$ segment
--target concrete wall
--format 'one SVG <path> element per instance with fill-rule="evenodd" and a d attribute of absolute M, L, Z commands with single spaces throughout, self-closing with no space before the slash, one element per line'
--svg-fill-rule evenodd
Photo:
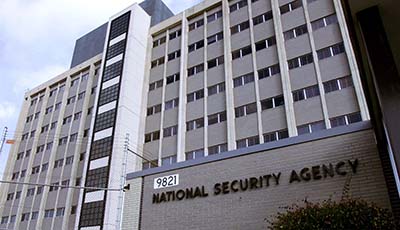
<path fill-rule="evenodd" d="M 323 131 L 321 138 L 308 141 L 306 136 L 290 138 L 294 143 L 299 140 L 298 144 L 289 145 L 218 161 L 211 161 L 207 163 L 194 165 L 190 167 L 182 167 L 176 170 L 159 170 L 160 173 L 147 175 L 146 171 L 142 172 L 144 176 L 141 219 L 141 229 L 266 229 L 267 220 L 271 220 L 278 211 L 285 211 L 281 207 L 296 203 L 301 204 L 304 199 L 311 201 L 322 201 L 330 198 L 337 200 L 341 198 L 346 181 L 350 182 L 350 196 L 357 198 L 361 198 L 374 202 L 382 207 L 390 208 L 385 182 L 372 130 L 366 129 L 336 136 L 332 133 L 337 129 Z M 229 194 L 219 195 L 214 195 L 214 184 L 271 174 L 277 175 L 281 173 L 278 186 L 271 177 L 269 186 L 251 190 L 235 192 L 230 191 Z M 298 173 L 305 167 L 335 164 L 342 161 L 346 164 L 342 169 L 348 173 L 345 177 L 337 174 L 332 177 L 289 183 L 292 169 Z M 203 185 L 209 196 L 158 203 L 153 204 L 153 194 L 189 188 Z M 163 189 L 153 189 L 154 178 L 175 174 L 179 174 L 179 186 Z M 131 185 L 135 184 L 131 191 L 127 191 L 127 197 L 134 197 L 140 187 L 136 183 L 137 179 L 133 179 Z M 131 224 L 135 220 L 127 221 L 133 211 L 130 207 L 123 212 L 126 219 L 125 224 Z M 353 161 L 358 158 L 358 166 L 355 174 L 347 162 Z M 224 153 L 227 157 L 231 154 L 235 155 L 237 151 Z M 125 207 L 129 207 L 131 204 L 125 203 Z M 136 201 L 131 205 L 137 205 Z M 322 138 L 325 134 L 327 138 Z"/>

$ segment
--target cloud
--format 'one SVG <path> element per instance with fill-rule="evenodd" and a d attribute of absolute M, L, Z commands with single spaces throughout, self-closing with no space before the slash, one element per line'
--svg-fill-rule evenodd
<path fill-rule="evenodd" d="M 5 120 L 9 119 L 15 116 L 16 115 L 17 107 L 16 105 L 10 102 L 1 102 L 0 105 L 0 119 Z"/>

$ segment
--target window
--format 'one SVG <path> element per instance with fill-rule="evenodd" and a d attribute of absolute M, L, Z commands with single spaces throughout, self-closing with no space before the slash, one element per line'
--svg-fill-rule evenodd
<path fill-rule="evenodd" d="M 188 51 L 189 53 L 202 48 L 204 47 L 204 40 L 200 40 L 200 41 L 194 43 L 188 46 Z"/>
<path fill-rule="evenodd" d="M 238 50 L 232 52 L 232 60 L 233 60 L 244 57 L 245 56 L 252 53 L 251 46 L 247 46 L 247 47 L 242 48 Z"/>
<path fill-rule="evenodd" d="M 312 22 L 311 24 L 312 26 L 313 31 L 314 31 L 327 26 L 331 24 L 338 23 L 337 18 L 335 14 L 328 16 L 325 17 Z"/>
<path fill-rule="evenodd" d="M 160 138 L 160 131 L 156 131 L 148 134 L 145 134 L 145 143 L 157 140 L 161 139 Z"/>
<path fill-rule="evenodd" d="M 34 114 L 34 119 L 38 119 L 40 114 L 40 112 L 38 112 Z"/>
<path fill-rule="evenodd" d="M 219 32 L 219 33 L 212 35 L 207 38 L 207 44 L 210 45 L 219 41 L 223 40 L 223 32 Z"/>
<path fill-rule="evenodd" d="M 24 152 L 20 152 L 22 153 L 18 153 L 17 156 L 17 160 L 19 160 L 23 158 L 24 154 Z"/>
<path fill-rule="evenodd" d="M 238 2 L 231 5 L 230 6 L 230 13 L 234 12 L 235 11 L 239 10 L 239 9 L 244 7 L 247 6 L 247 0 L 242 0 Z"/>
<path fill-rule="evenodd" d="M 204 64 L 200 64 L 200 65 L 195 66 L 188 69 L 188 77 L 192 76 L 196 74 L 204 71 Z"/>
<path fill-rule="evenodd" d="M 224 64 L 224 56 L 219 56 L 221 57 L 218 57 L 214 59 L 208 61 L 207 64 L 208 69 L 210 69 L 220 65 Z"/>
<path fill-rule="evenodd" d="M 81 186 L 81 178 L 76 178 L 75 185 L 76 186 Z"/>
<path fill-rule="evenodd" d="M 48 209 L 50 210 L 45 210 L 44 218 L 52 218 L 54 215 L 54 209 Z"/>
<path fill-rule="evenodd" d="M 59 189 L 59 182 L 54 182 L 56 183 L 51 183 L 51 186 L 49 188 L 49 192 L 56 191 Z"/>
<path fill-rule="evenodd" d="M 165 36 L 161 38 L 154 41 L 153 42 L 153 48 L 154 48 L 160 45 L 165 43 L 166 41 L 166 37 Z"/>
<path fill-rule="evenodd" d="M 12 200 L 14 196 L 14 193 L 11 193 L 7 194 L 7 201 Z"/>
<path fill-rule="evenodd" d="M 87 115 L 88 115 L 92 114 L 93 108 L 94 107 L 90 107 L 89 109 L 88 107 Z"/>
<path fill-rule="evenodd" d="M 48 167 L 48 163 L 43 163 L 45 164 L 42 164 L 41 172 L 47 171 Z"/>
<path fill-rule="evenodd" d="M 53 142 L 50 142 L 46 144 L 46 150 L 51 150 L 53 145 Z"/>
<path fill-rule="evenodd" d="M 49 92 L 49 97 L 50 97 L 54 96 L 57 92 L 58 89 L 56 87 L 55 89 L 51 89 L 50 94 Z"/>
<path fill-rule="evenodd" d="M 289 69 L 292 69 L 304 66 L 305 65 L 309 64 L 313 62 L 313 57 L 311 53 L 289 60 L 288 63 Z"/>
<path fill-rule="evenodd" d="M 53 106 L 46 108 L 45 113 L 46 114 L 48 114 L 52 112 L 53 110 Z"/>
<path fill-rule="evenodd" d="M 251 137 L 243 139 L 236 141 L 237 147 L 237 149 L 244 148 L 259 144 L 260 143 L 259 138 L 258 136 L 254 136 L 252 137 Z"/>
<path fill-rule="evenodd" d="M 361 115 L 358 111 L 357 113 L 350 114 L 337 117 L 333 118 L 330 119 L 331 126 L 332 128 L 340 126 L 348 125 L 354 123 L 362 121 Z"/>
<path fill-rule="evenodd" d="M 319 90 L 318 85 L 314 85 L 303 89 L 297 90 L 293 92 L 293 98 L 294 102 L 308 99 L 314 97 L 321 95 Z"/>
<path fill-rule="evenodd" d="M 56 160 L 54 163 L 54 168 L 58 168 L 63 166 L 64 160 L 65 159 L 58 159 L 60 160 Z"/>
<path fill-rule="evenodd" d="M 82 81 L 87 81 L 89 76 L 89 73 L 86 73 L 82 75 L 81 80 Z"/>
<path fill-rule="evenodd" d="M 280 10 L 281 14 L 285 14 L 286 13 L 294 10 L 298 8 L 302 7 L 302 1 L 300 0 L 297 0 L 293 1 L 289 3 L 282 6 L 280 6 Z"/>
<path fill-rule="evenodd" d="M 158 160 L 154 160 L 150 162 L 143 162 L 142 165 L 142 170 L 145 170 L 146 169 L 158 167 Z"/>
<path fill-rule="evenodd" d="M 167 77 L 166 78 L 166 82 L 167 86 L 169 84 L 171 84 L 180 80 L 180 73 L 176 73 Z"/>
<path fill-rule="evenodd" d="M 204 20 L 202 19 L 199 20 L 190 24 L 189 25 L 189 32 L 198 28 L 204 25 Z"/>
<path fill-rule="evenodd" d="M 178 31 L 175 31 L 169 34 L 169 40 L 172 40 L 176 38 L 181 36 L 181 30 L 176 30 Z"/>
<path fill-rule="evenodd" d="M 37 102 L 37 98 L 33 99 L 31 101 L 31 106 L 35 105 Z"/>
<path fill-rule="evenodd" d="M 30 213 L 23 213 L 21 216 L 21 222 L 26 221 L 30 220 L 29 219 Z"/>
<path fill-rule="evenodd" d="M 50 126 L 50 128 L 51 130 L 55 128 L 56 128 L 57 122 L 52 122 Z"/>
<path fill-rule="evenodd" d="M 40 172 L 40 166 L 36 166 L 32 168 L 32 174 L 36 174 Z"/>
<path fill-rule="evenodd" d="M 323 121 L 317 121 L 319 122 L 309 123 L 311 124 L 302 125 L 297 127 L 298 135 L 302 135 L 304 134 L 316 132 L 326 129 L 325 124 Z"/>
<path fill-rule="evenodd" d="M 209 15 L 207 17 L 207 23 L 210 23 L 222 17 L 222 10 L 221 10 L 217 12 Z"/>
<path fill-rule="evenodd" d="M 302 25 L 284 32 L 284 38 L 286 41 L 300 36 L 307 33 L 308 32 L 307 25 L 305 24 L 303 25 Z"/>
<path fill-rule="evenodd" d="M 147 108 L 147 116 L 150 116 L 154 114 L 162 112 L 161 111 L 161 104 L 160 104 Z"/>
<path fill-rule="evenodd" d="M 46 125 L 41 128 L 41 133 L 47 132 L 49 129 L 49 125 Z"/>
<path fill-rule="evenodd" d="M 26 175 L 26 170 L 22 170 L 20 174 L 20 178 L 24 178 Z"/>
<path fill-rule="evenodd" d="M 255 42 L 256 51 L 257 51 L 268 48 L 276 44 L 276 39 L 274 35 L 273 37 L 271 37 L 267 39 L 260 41 L 256 43 Z"/>
<path fill-rule="evenodd" d="M 34 130 L 30 132 L 30 138 L 34 138 L 35 134 L 35 130 Z"/>
<path fill-rule="evenodd" d="M 175 108 L 179 106 L 179 98 L 174 98 L 176 99 L 173 99 L 169 101 L 165 102 L 165 110 L 167 110 Z"/>
<path fill-rule="evenodd" d="M 37 147 L 36 153 L 40 153 L 44 151 L 45 147 L 45 145 L 41 145 Z"/>
<path fill-rule="evenodd" d="M 212 155 L 227 151 L 227 145 L 225 142 L 224 144 L 216 145 L 217 146 L 212 146 L 208 148 L 208 155 Z"/>
<path fill-rule="evenodd" d="M 17 191 L 15 195 L 15 199 L 19 199 L 21 196 L 21 191 Z"/>
<path fill-rule="evenodd" d="M 257 108 L 256 103 L 252 103 L 250 104 L 249 104 L 235 108 L 235 116 L 236 118 L 244 116 L 257 112 Z"/>
<path fill-rule="evenodd" d="M 226 116 L 226 112 L 224 111 L 225 112 L 216 113 L 218 114 L 213 114 L 208 116 L 208 125 L 211 125 L 219 123 L 226 121 L 227 117 Z"/>
<path fill-rule="evenodd" d="M 166 58 L 163 57 L 159 58 L 151 62 L 151 68 L 153 68 L 161 65 L 164 64 L 165 60 L 165 59 Z"/>
<path fill-rule="evenodd" d="M 283 95 L 282 95 L 267 99 L 261 101 L 261 106 L 262 110 L 265 110 L 273 108 L 284 105 L 284 99 Z"/>
<path fill-rule="evenodd" d="M 254 75 L 253 73 L 250 73 L 243 75 L 234 79 L 233 80 L 234 88 L 244 85 L 249 83 L 254 82 Z"/>
<path fill-rule="evenodd" d="M 21 138 L 22 141 L 28 139 L 29 135 L 30 134 L 25 133 L 27 134 L 23 134 Z"/>
<path fill-rule="evenodd" d="M 57 110 L 61 108 L 61 102 L 57 103 L 55 106 L 55 110 Z"/>
<path fill-rule="evenodd" d="M 15 223 L 16 217 L 16 215 L 12 215 L 10 218 L 10 223 Z"/>
<path fill-rule="evenodd" d="M 27 190 L 27 194 L 26 195 L 27 197 L 32 196 L 35 194 L 35 188 L 31 188 Z"/>
<path fill-rule="evenodd" d="M 76 98 L 75 96 L 68 98 L 67 101 L 67 105 L 68 105 L 75 102 Z"/>
<path fill-rule="evenodd" d="M 17 179 L 18 179 L 19 175 L 19 172 L 15 172 L 14 174 L 13 172 L 12 179 L 12 180 Z"/>
<path fill-rule="evenodd" d="M 61 85 L 59 87 L 59 93 L 60 93 L 64 92 L 65 88 L 65 84 Z"/>
<path fill-rule="evenodd" d="M 84 132 L 83 136 L 84 138 L 88 137 L 89 133 L 89 129 L 85 129 Z"/>
<path fill-rule="evenodd" d="M 91 95 L 94 95 L 96 93 L 97 87 L 93 87 L 91 90 Z"/>
<path fill-rule="evenodd" d="M 336 79 L 326 82 L 323 83 L 325 93 L 329 93 L 334 91 L 341 90 L 345 88 L 351 87 L 353 86 L 353 82 L 351 76 L 347 76 L 342 78 Z"/>
<path fill-rule="evenodd" d="M 38 186 L 37 189 L 36 194 L 38 195 L 42 193 L 43 191 L 43 186 Z"/>
<path fill-rule="evenodd" d="M 173 164 L 177 162 L 177 156 L 175 155 L 173 156 L 171 156 L 162 158 L 162 165 L 169 165 Z"/>
<path fill-rule="evenodd" d="M 28 123 L 32 121 L 33 119 L 33 115 L 31 115 L 26 118 L 26 123 Z"/>
<path fill-rule="evenodd" d="M 60 186 L 61 190 L 67 188 L 68 188 L 69 184 L 69 180 L 65 180 L 61 182 L 61 188 Z"/>
<path fill-rule="evenodd" d="M 85 95 L 85 92 L 82 92 L 78 94 L 78 100 L 80 100 L 84 99 Z"/>
<path fill-rule="evenodd" d="M 30 148 L 29 151 L 28 149 L 25 153 L 25 157 L 29 157 L 31 152 Z"/>
<path fill-rule="evenodd" d="M 168 61 L 170 61 L 180 57 L 181 56 L 181 52 L 182 51 L 178 50 L 173 52 L 169 54 L 168 55 Z"/>
<path fill-rule="evenodd" d="M 71 215 L 75 215 L 76 214 L 77 206 L 75 206 L 75 205 L 71 207 Z"/>
<path fill-rule="evenodd" d="M 74 78 L 76 79 L 71 80 L 71 87 L 72 87 L 78 83 L 79 83 L 79 78 Z"/>
<path fill-rule="evenodd" d="M 72 116 L 69 116 L 63 119 L 63 125 L 70 123 L 72 120 Z"/>
<path fill-rule="evenodd" d="M 258 70 L 258 74 L 259 80 L 266 78 L 267 78 L 276 74 L 280 73 L 280 69 L 279 64 L 278 64 L 262 69 Z"/>
<path fill-rule="evenodd" d="M 76 142 L 78 135 L 77 133 L 70 135 L 69 143 L 70 142 Z"/>
<path fill-rule="evenodd" d="M 273 17 L 272 11 L 268 11 L 270 12 L 267 12 L 261 15 L 257 16 L 253 18 L 253 24 L 254 26 L 262 23 L 272 19 Z"/>
<path fill-rule="evenodd" d="M 68 137 L 62 137 L 64 138 L 60 138 L 59 141 L 59 146 L 67 144 L 68 140 Z"/>
<path fill-rule="evenodd" d="M 159 80 L 155 82 L 149 84 L 149 91 L 156 90 L 154 89 L 161 88 L 163 85 L 163 80 Z"/>
<path fill-rule="evenodd" d="M 203 90 L 199 90 L 195 92 L 188 94 L 187 95 L 187 101 L 188 103 L 191 102 L 202 99 L 203 97 L 204 99 L 204 90 L 202 89 Z"/>
<path fill-rule="evenodd" d="M 267 133 L 263 135 L 264 141 L 264 143 L 266 143 L 278 140 L 284 139 L 289 137 L 288 130 L 284 130 L 280 131 L 277 131 L 269 133 Z"/>
<path fill-rule="evenodd" d="M 177 135 L 178 130 L 178 126 L 176 125 L 171 127 L 165 128 L 164 127 L 163 133 L 163 137 L 168 137 L 172 136 Z"/>
<path fill-rule="evenodd" d="M 235 25 L 231 27 L 231 35 L 233 35 L 237 33 L 241 32 L 249 28 L 250 24 L 249 26 L 249 21 L 244 21 L 246 22 L 243 22 L 239 24 Z"/>
<path fill-rule="evenodd" d="M 82 112 L 77 112 L 79 113 L 75 113 L 74 116 L 74 121 L 79 120 L 81 118 L 82 114 Z"/>
<path fill-rule="evenodd" d="M 38 211 L 34 211 L 33 213 L 32 211 L 31 220 L 35 220 L 39 218 L 38 217 L 39 212 Z"/>
<path fill-rule="evenodd" d="M 72 156 L 68 157 L 67 156 L 65 164 L 68 165 L 72 164 L 73 162 L 74 157 Z"/>
<path fill-rule="evenodd" d="M 204 154 L 204 150 L 203 149 L 199 149 L 197 150 L 196 150 L 188 152 L 185 153 L 186 158 L 184 159 L 188 160 L 191 160 L 201 158 L 205 156 Z"/>
<path fill-rule="evenodd" d="M 79 161 L 83 161 L 85 158 L 85 153 L 81 153 L 80 156 Z"/>
<path fill-rule="evenodd" d="M 328 58 L 345 52 L 345 48 L 343 44 L 344 43 L 339 43 L 332 46 L 318 50 L 317 53 L 319 61 L 320 60 Z"/>
<path fill-rule="evenodd" d="M 216 94 L 221 93 L 225 91 L 225 83 L 223 82 L 221 83 L 219 83 L 219 84 L 208 87 L 208 96 L 210 96 Z"/>
<path fill-rule="evenodd" d="M 1 224 L 5 224 L 9 222 L 8 221 L 9 217 L 7 216 L 3 216 L 1 220 Z"/>
<path fill-rule="evenodd" d="M 198 118 L 200 119 L 193 120 L 186 123 L 187 132 L 188 131 L 189 131 L 197 129 L 204 127 L 204 118 Z"/>

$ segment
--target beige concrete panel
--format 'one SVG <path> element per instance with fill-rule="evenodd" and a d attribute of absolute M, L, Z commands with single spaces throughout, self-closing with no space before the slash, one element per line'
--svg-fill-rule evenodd
<path fill-rule="evenodd" d="M 315 97 L 313 97 L 306 100 L 299 101 L 294 103 L 295 114 L 296 118 L 296 122 L 298 126 L 301 125 L 310 123 L 323 120 L 324 119 L 322 109 L 321 102 L 319 96 Z"/>

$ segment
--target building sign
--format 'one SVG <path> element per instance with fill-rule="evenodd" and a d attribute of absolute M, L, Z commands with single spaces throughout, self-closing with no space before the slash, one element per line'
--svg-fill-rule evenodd
<path fill-rule="evenodd" d="M 179 174 L 176 174 L 167 176 L 161 177 L 159 177 L 154 179 L 154 189 L 158 189 L 171 187 L 179 185 Z"/>
<path fill-rule="evenodd" d="M 220 182 L 215 184 L 210 188 L 203 185 L 188 188 L 157 193 L 154 193 L 152 199 L 152 203 L 155 204 L 199 198 L 211 196 L 211 195 L 216 196 L 239 192 L 243 192 L 267 188 L 271 186 L 278 186 L 282 183 L 294 184 L 295 183 L 301 183 L 309 181 L 319 181 L 317 180 L 332 178 L 336 176 L 345 176 L 349 174 L 356 174 L 359 163 L 357 158 L 353 160 L 343 161 L 333 164 L 332 163 L 312 166 L 313 167 L 305 167 L 300 170 L 293 170 L 290 172 L 284 172 L 289 174 L 289 181 L 283 181 L 282 178 L 283 172 L 277 172 L 259 176 Z M 156 178 L 154 180 L 154 189 L 164 188 L 179 185 L 179 174 L 169 176 Z M 173 182 L 175 177 L 177 182 Z"/>

